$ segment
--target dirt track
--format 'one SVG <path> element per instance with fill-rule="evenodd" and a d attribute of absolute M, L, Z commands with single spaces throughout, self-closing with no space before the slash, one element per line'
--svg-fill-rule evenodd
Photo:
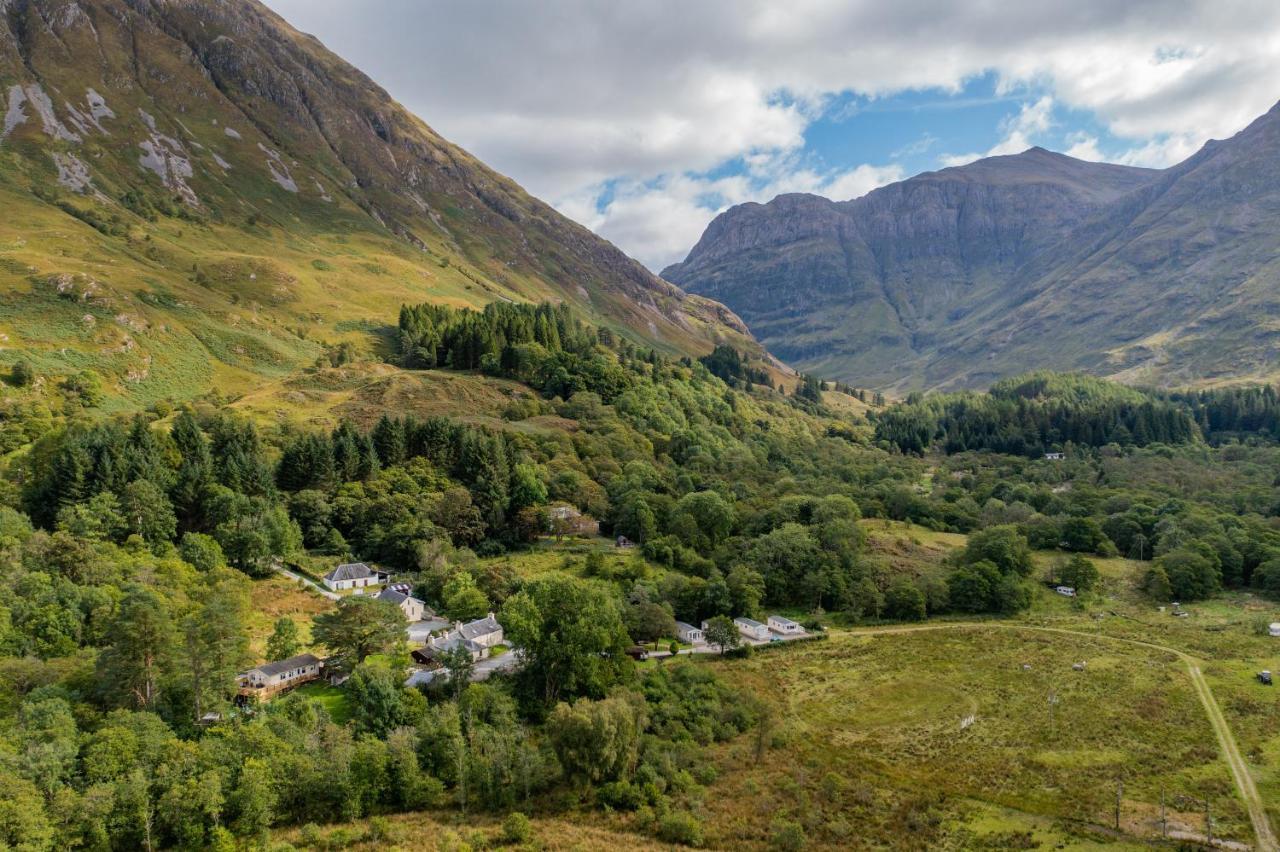
<path fill-rule="evenodd" d="M 1201 704 L 1218 739 L 1221 751 L 1229 767 L 1238 792 L 1248 811 L 1255 833 L 1255 849 L 1259 852 L 1280 852 L 1280 846 L 1272 829 L 1262 801 L 1233 735 L 1199 667 L 1200 659 L 1177 649 L 1144 641 L 1068 629 L 996 622 L 950 622 L 943 623 L 860 629 L 841 631 L 851 635 L 881 635 L 904 632 L 915 632 L 960 629 L 1000 629 L 1055 633 L 1138 646 L 1173 654 L 1183 661 Z"/>

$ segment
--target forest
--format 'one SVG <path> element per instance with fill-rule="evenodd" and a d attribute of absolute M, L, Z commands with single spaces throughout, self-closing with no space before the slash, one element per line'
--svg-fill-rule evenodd
<path fill-rule="evenodd" d="M 1228 587 L 1280 595 L 1280 533 L 1276 528 L 1276 394 L 1271 388 L 1158 395 L 1081 377 L 1040 374 L 997 384 L 989 394 L 928 395 L 857 416 L 828 406 L 821 381 L 804 376 L 788 395 L 727 346 L 700 360 L 672 360 L 549 305 L 492 304 L 482 312 L 409 305 L 400 312 L 398 361 L 410 370 L 480 371 L 528 386 L 503 415 L 507 427 L 550 415 L 573 428 L 523 431 L 399 413 L 322 432 L 258 424 L 223 406 L 201 403 L 112 417 L 81 400 L 8 459 L 0 502 L 0 719 L 0 839 L 14 849 L 230 848 L 236 838 L 263 839 L 272 826 L 322 823 L 433 806 L 502 811 L 534 808 L 543 796 L 570 795 L 587 806 L 636 812 L 660 839 L 696 843 L 699 829 L 683 804 L 716 781 L 700 750 L 763 725 L 769 710 L 722 681 L 713 667 L 682 662 L 641 670 L 624 653 L 629 645 L 669 635 L 675 619 L 691 623 L 781 608 L 846 624 L 911 621 L 949 613 L 1009 614 L 1026 608 L 1035 582 L 1067 582 L 1085 595 L 1098 576 L 1091 559 L 1122 554 L 1146 565 L 1140 584 L 1153 601 L 1205 599 Z M 296 693 L 244 714 L 232 709 L 237 673 L 252 661 L 247 636 L 250 585 L 307 556 L 378 563 L 449 619 L 497 613 L 526 658 L 516 674 L 468 686 L 464 677 L 423 690 L 403 687 L 407 656 L 400 610 L 372 599 L 347 599 L 316 619 L 312 637 L 348 675 L 351 718 L 340 723 L 319 703 Z M 520 553 L 551 533 L 551 507 L 568 506 L 638 545 L 624 561 L 588 557 L 578 570 L 524 578 L 496 556 Z M 898 570 L 870 553 L 867 529 L 874 520 L 900 520 L 969 537 L 935 574 Z M 295 625 L 278 623 L 267 647 L 276 659 L 299 651 Z M 1058 551 L 1052 578 L 1037 575 L 1033 551 Z M 31 387 L 30 365 L 13 370 L 11 389 Z"/>

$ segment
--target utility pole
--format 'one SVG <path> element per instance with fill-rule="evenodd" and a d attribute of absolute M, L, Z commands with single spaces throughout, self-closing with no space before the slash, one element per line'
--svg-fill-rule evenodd
<path fill-rule="evenodd" d="M 1120 829 L 1121 805 L 1124 785 L 1122 781 L 1117 783 L 1114 826 L 1117 831 Z"/>

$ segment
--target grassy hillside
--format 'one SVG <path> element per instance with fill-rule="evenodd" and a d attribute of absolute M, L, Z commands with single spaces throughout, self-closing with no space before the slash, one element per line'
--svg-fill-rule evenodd
<path fill-rule="evenodd" d="M 290 374 L 342 341 L 376 354 L 388 344 L 385 326 L 401 304 L 425 301 L 474 307 L 495 301 L 566 301 L 598 324 L 672 354 L 700 354 L 722 340 L 759 351 L 739 321 L 720 305 L 679 291 L 435 134 L 357 71 L 256 3 L 180 3 L 132 9 L 118 0 L 71 4 L 43 0 L 9 4 L 0 19 L 0 84 L 6 115 L 0 153 L 0 332 L 9 362 L 24 354 L 46 375 L 92 370 L 103 379 L 110 406 L 139 407 L 161 399 L 184 400 L 213 389 L 228 398 Z M 100 56 L 98 65 L 68 60 L 88 53 Z"/>

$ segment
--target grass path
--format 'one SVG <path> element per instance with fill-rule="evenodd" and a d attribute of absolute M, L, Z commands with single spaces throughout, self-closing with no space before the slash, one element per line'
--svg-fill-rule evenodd
<path fill-rule="evenodd" d="M 1228 765 L 1238 792 L 1248 811 L 1255 835 L 1255 849 L 1259 852 L 1280 852 L 1280 848 L 1267 816 L 1263 803 L 1229 726 L 1199 666 L 1199 659 L 1179 649 L 1139 640 L 1069 629 L 994 622 L 959 622 L 844 630 L 847 635 L 880 635 L 956 629 L 986 629 L 991 628 L 1054 633 L 1093 639 L 1100 639 L 1147 648 L 1175 655 L 1186 665 L 1189 676 L 1202 706 L 1218 740 L 1222 754 Z"/>
<path fill-rule="evenodd" d="M 281 566 L 273 566 L 272 570 L 279 575 L 304 584 L 312 590 L 327 598 L 336 602 L 341 600 L 341 596 L 322 587 L 308 578 L 287 569 Z"/>

